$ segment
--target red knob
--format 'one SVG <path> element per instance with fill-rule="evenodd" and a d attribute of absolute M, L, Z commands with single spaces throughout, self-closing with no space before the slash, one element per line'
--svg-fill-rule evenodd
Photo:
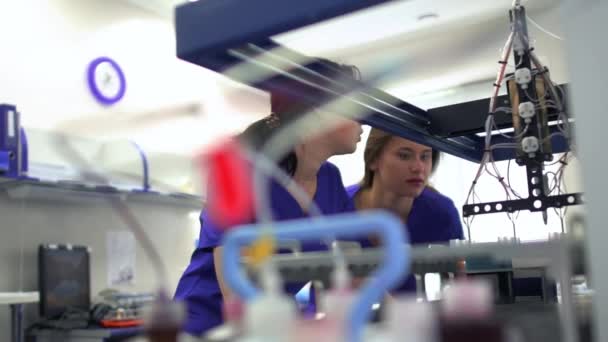
<path fill-rule="evenodd" d="M 207 209 L 212 220 L 222 229 L 228 229 L 233 226 L 250 222 L 252 221 L 254 207 L 253 204 L 252 179 L 249 165 L 246 160 L 239 144 L 233 140 L 229 140 L 207 152 L 202 162 L 208 165 L 208 202 Z"/>

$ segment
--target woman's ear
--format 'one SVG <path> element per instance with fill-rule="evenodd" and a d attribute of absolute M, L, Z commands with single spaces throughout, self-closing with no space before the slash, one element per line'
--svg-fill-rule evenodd
<path fill-rule="evenodd" d="M 294 146 L 293 150 L 296 156 L 296 157 L 301 158 L 303 155 L 306 149 L 305 143 L 299 143 Z"/>
<path fill-rule="evenodd" d="M 378 163 L 379 163 L 377 159 L 375 160 L 369 164 L 369 168 L 370 170 L 375 172 L 377 171 L 379 166 L 378 167 Z"/>

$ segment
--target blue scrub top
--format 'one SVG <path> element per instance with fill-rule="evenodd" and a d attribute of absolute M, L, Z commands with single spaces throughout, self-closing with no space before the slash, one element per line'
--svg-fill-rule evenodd
<path fill-rule="evenodd" d="M 212 328 L 222 324 L 222 296 L 216 276 L 214 265 L 213 249 L 221 244 L 223 231 L 219 229 L 204 210 L 200 215 L 201 228 L 198 248 L 193 253 L 190 264 L 180 279 L 175 295 L 176 300 L 184 301 L 187 307 L 187 321 L 184 327 L 185 332 L 195 335 L 200 335 Z M 352 199 L 347 195 L 338 168 L 332 164 L 327 162 L 321 166 L 317 175 L 317 188 L 313 199 L 325 215 L 354 211 Z M 284 220 L 301 218 L 308 216 L 289 192 L 273 181 L 270 188 L 271 197 L 271 206 L 275 220 Z M 320 242 L 308 242 L 302 244 L 302 251 L 326 250 L 327 246 Z M 296 288 L 290 287 L 291 292 L 295 293 Z"/>
<path fill-rule="evenodd" d="M 460 216 L 452 200 L 436 191 L 426 187 L 419 196 L 414 199 L 406 224 L 410 239 L 411 245 L 424 244 L 431 244 L 435 243 L 442 244 L 448 243 L 451 240 L 464 238 Z M 394 292 L 398 293 L 405 292 L 411 292 L 416 290 L 415 278 L 410 275 Z M 348 194 L 353 200 L 360 187 L 359 183 L 345 188 Z"/>

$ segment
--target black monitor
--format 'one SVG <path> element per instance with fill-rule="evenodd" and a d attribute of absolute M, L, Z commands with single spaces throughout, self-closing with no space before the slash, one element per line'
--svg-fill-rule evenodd
<path fill-rule="evenodd" d="M 44 244 L 39 246 L 38 255 L 38 274 L 40 298 L 40 317 L 48 319 L 58 319 L 70 312 L 79 311 L 83 313 L 88 312 L 90 308 L 90 255 L 88 247 L 84 246 L 60 245 Z"/>

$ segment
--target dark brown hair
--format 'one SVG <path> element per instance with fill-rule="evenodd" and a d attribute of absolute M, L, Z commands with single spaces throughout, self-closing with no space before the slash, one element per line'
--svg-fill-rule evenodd
<path fill-rule="evenodd" d="M 252 124 L 240 135 L 240 139 L 250 146 L 249 147 L 257 151 L 283 126 L 291 121 L 312 110 L 316 107 L 331 99 L 326 93 L 319 90 L 318 92 L 307 89 L 303 89 L 302 86 L 292 82 L 293 83 L 281 83 L 277 88 L 270 91 L 271 99 L 271 115 Z M 308 68 L 336 81 L 355 80 L 360 79 L 360 72 L 355 66 L 339 64 L 325 59 L 316 59 L 314 62 L 307 65 Z M 280 160 L 279 165 L 285 172 L 292 176 L 294 175 L 297 168 L 297 158 L 294 150 L 289 152 Z M 330 81 L 324 80 L 320 82 L 328 82 Z"/>
<path fill-rule="evenodd" d="M 373 183 L 374 173 L 371 169 L 371 165 L 380 157 L 387 145 L 391 140 L 395 136 L 380 129 L 372 128 L 368 138 L 367 139 L 364 154 L 364 161 L 365 165 L 364 176 L 361 182 L 361 189 L 371 188 Z M 439 163 L 440 156 L 440 152 L 434 149 L 432 151 L 432 168 L 431 172 L 434 172 Z"/>

